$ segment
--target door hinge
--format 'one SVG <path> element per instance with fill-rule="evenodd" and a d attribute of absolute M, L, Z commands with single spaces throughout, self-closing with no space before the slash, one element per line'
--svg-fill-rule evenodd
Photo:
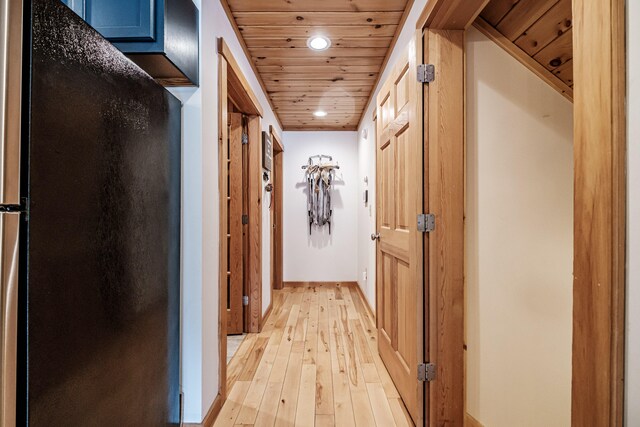
<path fill-rule="evenodd" d="M 242 224 L 245 225 L 249 223 L 249 216 L 247 215 L 242 215 Z"/>
<path fill-rule="evenodd" d="M 249 139 L 248 134 L 243 132 L 241 138 L 241 142 L 244 146 L 245 145 L 249 143 Z"/>
<path fill-rule="evenodd" d="M 243 306 L 248 306 L 249 304 L 249 296 L 245 296 L 247 295 L 243 296 L 242 300 L 243 304 Z"/>
<path fill-rule="evenodd" d="M 432 64 L 420 64 L 417 68 L 417 78 L 420 83 L 429 83 L 435 81 L 435 66 Z"/>
<path fill-rule="evenodd" d="M 417 218 L 417 227 L 419 232 L 427 233 L 435 230 L 435 214 L 419 214 Z"/>
<path fill-rule="evenodd" d="M 436 379 L 436 365 L 432 363 L 422 363 L 418 365 L 418 380 L 424 382 L 430 382 Z"/>

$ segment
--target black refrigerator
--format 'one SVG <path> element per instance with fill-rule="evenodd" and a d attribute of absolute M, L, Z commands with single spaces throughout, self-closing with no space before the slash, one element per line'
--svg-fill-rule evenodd
<path fill-rule="evenodd" d="M 180 203 L 181 103 L 58 0 L 0 0 L 0 137 L 0 270 L 2 315 L 0 401 L 0 426 L 163 426 L 180 424 L 179 356 L 180 326 Z"/>

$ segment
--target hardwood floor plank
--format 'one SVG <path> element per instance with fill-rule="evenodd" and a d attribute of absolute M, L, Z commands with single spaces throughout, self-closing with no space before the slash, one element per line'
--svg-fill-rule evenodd
<path fill-rule="evenodd" d="M 238 416 L 235 423 L 242 424 L 254 424 L 258 414 L 258 410 L 261 404 L 266 389 L 272 366 L 276 356 L 279 342 L 270 342 L 266 349 L 254 376 L 248 392 L 243 403 L 243 407 Z"/>
<path fill-rule="evenodd" d="M 388 399 L 389 404 L 394 417 L 395 422 L 398 427 L 413 427 L 413 423 L 405 407 L 400 398 L 393 399 Z"/>
<path fill-rule="evenodd" d="M 349 323 L 356 339 L 356 346 L 358 353 L 360 362 L 363 364 L 368 364 L 373 363 L 373 358 L 367 341 L 367 337 L 362 326 L 360 319 L 349 320 Z"/>
<path fill-rule="evenodd" d="M 267 345 L 269 338 L 267 337 L 258 337 L 250 353 L 242 372 L 239 376 L 238 381 L 251 381 L 255 374 L 259 364 Z"/>
<path fill-rule="evenodd" d="M 278 383 L 269 382 L 266 387 L 265 394 L 262 400 L 254 426 L 258 427 L 272 427 L 275 425 L 276 415 L 278 410 L 283 383 L 282 382 Z"/>
<path fill-rule="evenodd" d="M 311 293 L 310 308 L 308 320 L 307 333 L 305 339 L 305 344 L 303 360 L 304 364 L 315 364 L 317 355 L 318 333 L 318 318 L 319 314 L 318 295 L 317 291 L 314 287 Z"/>
<path fill-rule="evenodd" d="M 269 380 L 271 382 L 284 382 L 284 379 L 289 361 L 289 358 L 293 344 L 296 325 L 298 321 L 298 317 L 300 313 L 300 306 L 296 304 L 292 306 L 289 320 L 285 326 L 285 329 L 272 371 Z"/>
<path fill-rule="evenodd" d="M 234 376 L 234 383 L 229 386 L 230 393 L 214 426 L 247 426 L 252 425 L 264 427 L 287 426 L 412 426 L 406 410 L 377 351 L 377 332 L 359 294 L 341 283 L 334 286 L 308 286 L 290 287 L 274 292 L 272 312 L 261 333 L 248 335 L 229 365 L 228 376 Z"/>
<path fill-rule="evenodd" d="M 376 424 L 379 427 L 395 426 L 396 424 L 393 414 L 381 383 L 367 383 L 366 385 L 371 406 L 373 411 Z"/>
<path fill-rule="evenodd" d="M 248 359 L 255 344 L 257 334 L 248 334 L 243 341 L 236 353 L 228 364 L 227 373 L 227 389 L 231 390 L 235 382 L 244 370 Z"/>
<path fill-rule="evenodd" d="M 343 296 L 347 307 L 348 317 L 350 319 L 359 319 L 360 317 L 358 313 L 352 296 L 351 291 L 348 287 L 344 287 L 343 292 Z M 356 298 L 360 297 L 356 293 Z"/>
<path fill-rule="evenodd" d="M 243 402 L 251 383 L 248 381 L 237 381 L 232 388 L 224 405 L 214 424 L 217 427 L 233 426 L 240 410 L 241 410 Z"/>
<path fill-rule="evenodd" d="M 335 423 L 333 415 L 316 415 L 315 420 L 315 427 L 334 427 Z"/>
<path fill-rule="evenodd" d="M 302 352 L 292 352 L 290 356 L 282 392 L 276 417 L 276 425 L 285 425 L 290 426 L 294 425 L 298 398 L 298 390 L 300 386 L 302 367 Z"/>
<path fill-rule="evenodd" d="M 369 399 L 362 371 L 358 363 L 356 354 L 354 337 L 349 325 L 347 305 L 343 299 L 343 304 L 339 304 L 339 314 L 340 318 L 338 324 L 341 330 L 341 336 L 345 350 L 346 367 L 349 379 L 349 386 L 351 393 L 351 397 L 353 408 L 353 412 L 356 425 L 366 427 L 375 425 L 373 413 Z M 342 293 L 344 299 L 346 294 L 343 288 Z"/>
<path fill-rule="evenodd" d="M 332 368 L 329 337 L 329 323 L 328 296 L 328 292 L 320 292 L 318 296 L 319 313 L 318 324 L 317 349 L 316 380 L 316 414 L 328 415 L 334 413 L 332 373 Z"/>
<path fill-rule="evenodd" d="M 330 349 L 332 366 L 332 376 L 334 400 L 334 410 L 336 426 L 355 426 L 351 396 L 349 385 L 349 379 L 346 368 L 346 361 L 344 353 L 344 349 L 337 312 L 338 306 L 335 296 L 335 291 L 329 291 L 329 298 Z"/>
<path fill-rule="evenodd" d="M 315 421 L 315 400 L 316 378 L 316 366 L 313 364 L 303 364 L 302 369 L 296 414 L 295 425 L 303 427 L 313 425 Z"/>

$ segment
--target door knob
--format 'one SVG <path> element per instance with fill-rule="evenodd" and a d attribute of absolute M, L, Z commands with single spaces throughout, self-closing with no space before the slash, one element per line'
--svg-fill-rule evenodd
<path fill-rule="evenodd" d="M 380 234 L 378 233 L 373 233 L 375 234 L 371 234 L 371 240 L 374 241 L 379 241 L 380 239 Z"/>

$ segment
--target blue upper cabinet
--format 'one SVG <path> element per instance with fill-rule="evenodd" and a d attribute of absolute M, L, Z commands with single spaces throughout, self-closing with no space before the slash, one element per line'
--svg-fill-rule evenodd
<path fill-rule="evenodd" d="M 162 84 L 169 86 L 197 86 L 199 82 L 199 12 L 191 0 L 61 0 L 137 64 Z"/>
<path fill-rule="evenodd" d="M 155 5 L 153 0 L 127 0 L 123 1 L 105 0 L 85 0 L 85 19 L 107 39 L 115 41 L 131 41 L 135 40 L 144 41 L 154 41 L 156 36 L 154 21 L 154 13 Z"/>

